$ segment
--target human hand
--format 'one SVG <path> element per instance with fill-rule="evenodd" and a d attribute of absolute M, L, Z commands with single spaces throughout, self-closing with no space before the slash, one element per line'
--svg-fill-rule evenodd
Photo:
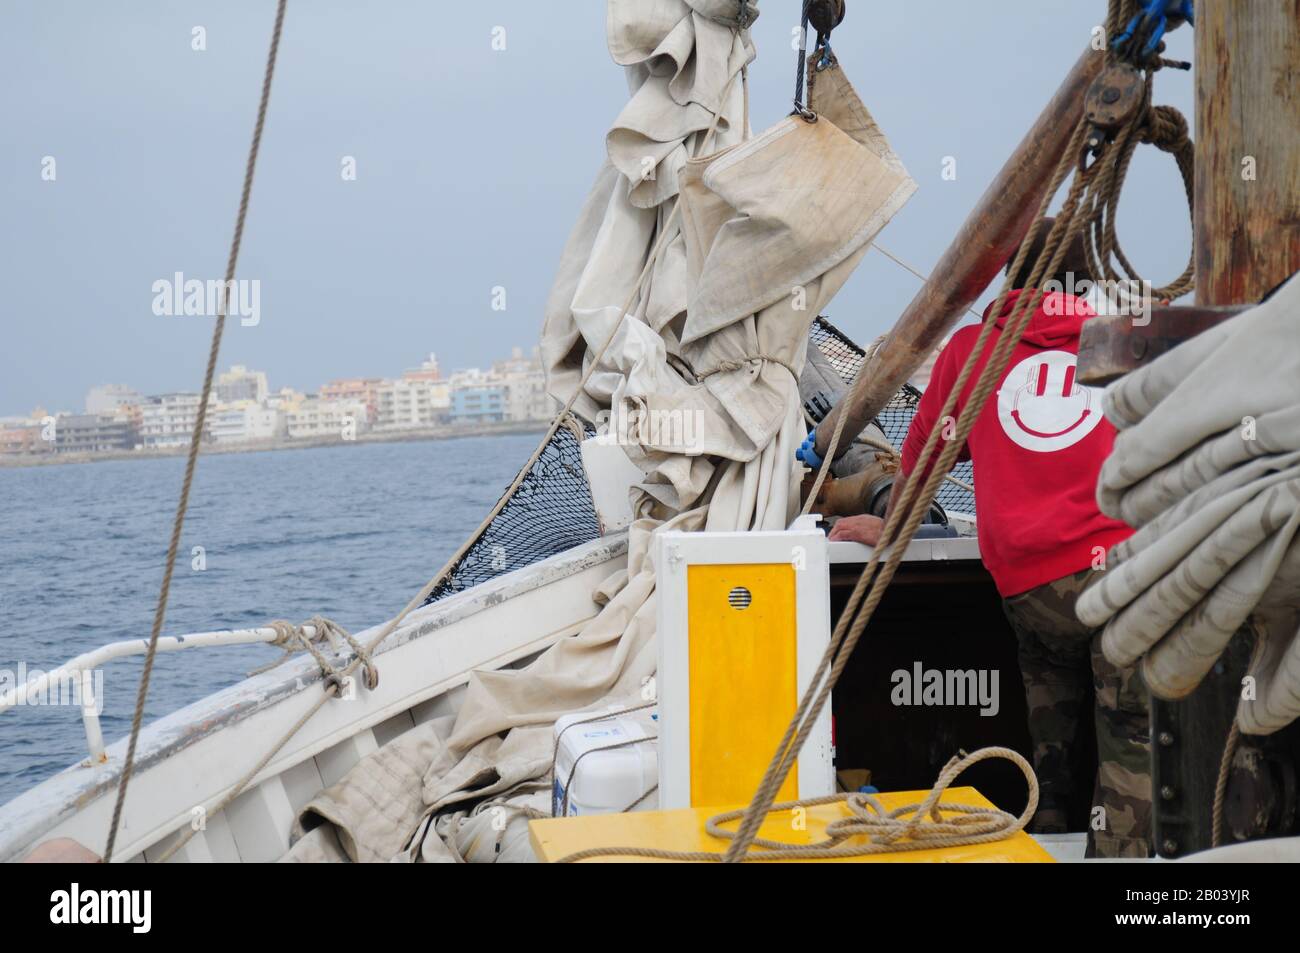
<path fill-rule="evenodd" d="M 871 546 L 878 545 L 883 527 L 883 520 L 878 517 L 866 514 L 840 518 L 833 526 L 829 535 L 829 541 L 841 541 L 856 542 Z"/>

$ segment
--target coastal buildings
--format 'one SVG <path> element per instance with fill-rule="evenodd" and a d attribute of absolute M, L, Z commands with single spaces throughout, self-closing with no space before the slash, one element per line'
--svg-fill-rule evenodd
<path fill-rule="evenodd" d="M 521 348 L 514 348 L 509 359 L 494 364 L 491 373 L 493 378 L 502 382 L 506 390 L 506 419 L 514 421 L 541 420 L 549 421 L 560 406 L 546 393 L 545 378 L 536 347 L 531 358 L 525 358 Z"/>
<path fill-rule="evenodd" d="M 135 436 L 128 418 L 109 414 L 63 415 L 56 419 L 54 449 L 57 454 L 88 453 L 131 450 L 134 446 Z"/>
<path fill-rule="evenodd" d="M 347 440 L 353 439 L 366 429 L 366 408 L 360 401 L 307 398 L 285 412 L 285 435 L 291 440 L 312 440 L 328 438 Z"/>
<path fill-rule="evenodd" d="M 506 422 L 508 418 L 509 392 L 506 384 L 485 382 L 456 388 L 452 393 L 452 404 L 450 418 L 453 423 L 462 425 Z"/>
<path fill-rule="evenodd" d="M 267 375 L 263 372 L 251 371 L 243 365 L 233 365 L 230 370 L 219 374 L 214 386 L 214 393 L 217 401 L 223 403 L 232 403 L 242 401 L 249 401 L 259 404 L 265 401 L 268 391 Z"/>
<path fill-rule="evenodd" d="M 319 397 L 324 400 L 340 400 L 360 403 L 365 409 L 365 420 L 367 424 L 375 424 L 378 413 L 380 388 L 386 382 L 381 378 L 346 378 L 333 380 L 320 388 Z"/>
<path fill-rule="evenodd" d="M 237 444 L 272 440 L 282 435 L 284 431 L 285 415 L 276 408 L 268 407 L 250 400 L 239 400 L 231 403 L 218 405 L 209 412 L 208 430 L 215 443 L 222 444 Z"/>
<path fill-rule="evenodd" d="M 424 434 L 549 420 L 554 411 L 536 350 L 529 357 L 516 347 L 509 356 L 486 369 L 466 368 L 444 376 L 436 353 L 394 378 L 364 377 L 337 378 L 322 385 L 315 394 L 284 387 L 271 391 L 267 373 L 236 364 L 217 375 L 206 420 L 204 439 L 222 447 L 285 445 L 351 440 L 365 434 Z M 29 457 L 41 454 L 74 455 L 139 451 L 173 451 L 188 446 L 197 422 L 200 394 L 184 392 L 145 396 L 123 383 L 93 386 L 85 397 L 85 414 L 49 413 L 39 407 L 31 416 L 0 418 L 0 456 Z"/>
<path fill-rule="evenodd" d="M 140 408 L 140 443 L 146 449 L 155 449 L 186 446 L 190 441 L 197 419 L 200 395 L 188 393 L 171 393 L 147 398 Z"/>
<path fill-rule="evenodd" d="M 52 428 L 42 427 L 42 419 L 45 415 L 42 412 L 40 418 L 34 414 L 30 418 L 14 417 L 0 418 L 0 455 L 29 456 L 52 452 L 54 448 L 54 441 L 45 435 L 53 433 Z"/>
<path fill-rule="evenodd" d="M 399 379 L 382 381 L 377 393 L 377 411 L 375 422 L 376 430 L 425 429 L 443 425 L 449 422 L 452 403 L 451 382 L 443 379 L 436 355 L 432 353 L 419 367 L 405 370 Z"/>
<path fill-rule="evenodd" d="M 447 423 L 449 419 L 452 400 L 449 382 L 418 378 L 413 380 L 403 377 L 396 380 L 384 381 L 377 391 L 376 429 L 390 430 L 428 428 Z"/>
<path fill-rule="evenodd" d="M 418 368 L 404 370 L 402 377 L 407 380 L 418 380 L 441 381 L 442 377 L 436 353 L 431 352 L 427 360 L 423 361 Z"/>

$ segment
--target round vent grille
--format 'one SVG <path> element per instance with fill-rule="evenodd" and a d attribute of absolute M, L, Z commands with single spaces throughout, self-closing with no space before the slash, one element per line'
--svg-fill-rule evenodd
<path fill-rule="evenodd" d="M 728 597 L 728 601 L 731 606 L 736 609 L 741 610 L 748 608 L 752 600 L 751 592 L 746 588 L 742 586 L 738 586 L 729 591 Z"/>

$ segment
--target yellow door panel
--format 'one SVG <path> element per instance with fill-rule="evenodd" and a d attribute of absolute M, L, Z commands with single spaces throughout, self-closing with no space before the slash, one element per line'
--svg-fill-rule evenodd
<path fill-rule="evenodd" d="M 691 806 L 710 806 L 747 802 L 755 791 L 797 704 L 797 639 L 795 570 L 791 563 L 766 564 L 689 565 L 687 580 L 689 641 Z M 797 797 L 797 764 L 791 771 L 778 795 L 778 801 Z"/>

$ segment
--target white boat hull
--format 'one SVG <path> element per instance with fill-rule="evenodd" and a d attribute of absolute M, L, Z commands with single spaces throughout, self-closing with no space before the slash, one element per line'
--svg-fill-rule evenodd
<path fill-rule="evenodd" d="M 126 861 L 153 861 L 164 853 L 182 830 L 197 827 L 197 834 L 171 859 L 181 861 L 265 862 L 277 859 L 288 849 L 291 826 L 298 810 L 323 789 L 335 783 L 363 757 L 419 723 L 455 712 L 471 671 L 519 665 L 562 638 L 576 634 L 599 610 L 590 597 L 600 582 L 626 565 L 626 535 L 615 533 L 417 610 L 374 654 L 381 679 L 373 692 L 358 684 L 355 698 L 332 700 L 300 729 L 225 812 L 207 817 L 205 805 L 215 804 L 314 703 L 322 690 L 320 670 L 309 656 L 298 656 L 148 725 L 142 731 L 114 857 Z M 100 853 L 104 847 L 126 746 L 124 738 L 107 748 L 107 763 L 72 766 L 0 808 L 0 861 L 20 860 L 38 842 L 66 836 Z M 362 641 L 376 630 L 358 634 Z"/>

